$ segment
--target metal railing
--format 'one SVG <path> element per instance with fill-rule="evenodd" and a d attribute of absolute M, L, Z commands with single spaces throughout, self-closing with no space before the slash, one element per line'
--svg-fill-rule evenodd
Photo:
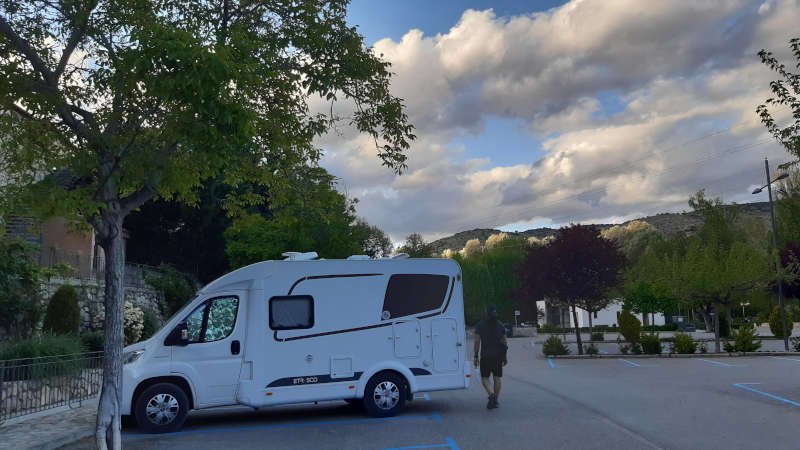
<path fill-rule="evenodd" d="M 102 381 L 103 352 L 84 353 L 46 357 L 5 360 L 0 361 L 0 424 L 6 420 L 62 406 L 75 407 L 80 406 L 82 401 L 96 397 L 100 392 Z"/>

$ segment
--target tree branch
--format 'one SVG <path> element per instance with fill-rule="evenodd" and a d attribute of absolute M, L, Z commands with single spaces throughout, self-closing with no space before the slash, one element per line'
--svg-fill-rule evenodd
<path fill-rule="evenodd" d="M 46 82 L 51 83 L 53 80 L 53 73 L 48 67 L 36 51 L 30 46 L 29 42 L 19 35 L 3 17 L 0 17 L 0 34 L 4 35 L 9 40 L 12 47 L 24 55 L 35 69 Z"/>
<path fill-rule="evenodd" d="M 73 28 L 55 71 L 53 75 L 56 80 L 62 75 L 75 49 L 85 35 L 89 23 L 89 19 L 98 2 L 94 1 L 89 6 L 85 13 L 81 14 L 83 19 L 81 23 Z"/>
<path fill-rule="evenodd" d="M 121 211 L 123 216 L 128 214 L 135 209 L 139 207 L 156 195 L 156 191 L 151 184 L 148 183 L 137 191 L 120 200 Z"/>

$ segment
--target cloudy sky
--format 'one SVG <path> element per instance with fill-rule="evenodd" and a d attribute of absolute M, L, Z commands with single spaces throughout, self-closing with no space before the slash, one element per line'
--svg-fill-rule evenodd
<path fill-rule="evenodd" d="M 688 196 L 702 187 L 727 201 L 746 202 L 766 199 L 749 193 L 764 178 L 763 157 L 780 164 L 789 156 L 769 138 L 754 111 L 767 96 L 772 73 L 758 61 L 757 50 L 767 48 L 788 60 L 788 39 L 799 36 L 800 5 L 799 1 L 706 1 L 574 0 L 566 3 L 557 1 L 411 0 L 353 0 L 350 16 L 374 50 L 392 63 L 394 93 L 405 100 L 418 137 L 409 152 L 409 170 L 400 177 L 381 167 L 371 140 L 343 128 L 318 140 L 325 153 L 321 164 L 340 178 L 340 190 L 359 199 L 358 214 L 387 231 L 396 242 L 415 231 L 430 239 L 473 228 L 516 230 L 572 223 L 617 222 L 658 212 L 685 210 Z M 317 101 L 312 107 L 327 111 L 329 105 Z"/>

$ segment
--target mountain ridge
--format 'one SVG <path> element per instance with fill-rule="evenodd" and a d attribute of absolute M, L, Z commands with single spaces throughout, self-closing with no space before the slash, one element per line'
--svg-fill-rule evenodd
<path fill-rule="evenodd" d="M 528 238 L 533 237 L 542 238 L 556 234 L 558 230 L 553 228 L 544 227 L 515 232 L 506 232 L 495 229 L 480 228 L 458 232 L 452 235 L 433 241 L 429 244 L 433 252 L 440 253 L 446 249 L 461 250 L 469 239 L 479 239 L 483 244 L 488 237 L 494 234 L 503 233 L 513 236 Z M 699 228 L 703 222 L 700 213 L 693 211 L 687 211 L 676 213 L 661 213 L 627 221 L 620 224 L 590 224 L 602 229 L 617 225 L 623 225 L 636 220 L 647 222 L 663 234 L 672 235 L 681 232 L 691 233 Z M 769 202 L 755 202 L 727 206 L 739 208 L 740 218 L 755 218 L 769 222 Z"/>

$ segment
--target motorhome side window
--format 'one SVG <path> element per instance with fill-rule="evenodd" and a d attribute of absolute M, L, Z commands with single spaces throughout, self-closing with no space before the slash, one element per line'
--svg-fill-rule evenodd
<path fill-rule="evenodd" d="M 229 336 L 233 330 L 236 322 L 236 318 L 238 310 L 238 297 L 220 297 L 205 302 L 194 310 L 185 320 L 188 331 L 188 339 L 189 343 L 211 342 L 223 339 Z"/>
<path fill-rule="evenodd" d="M 269 301 L 269 326 L 273 330 L 309 329 L 313 327 L 314 323 L 314 312 L 313 297 L 306 295 L 300 295 L 296 296 L 280 296 L 272 297 Z"/>
<path fill-rule="evenodd" d="M 382 316 L 383 320 L 397 318 L 429 311 L 439 308 L 443 303 L 448 289 L 449 277 L 445 275 L 417 274 L 397 274 L 390 277 L 385 295 Z"/>

